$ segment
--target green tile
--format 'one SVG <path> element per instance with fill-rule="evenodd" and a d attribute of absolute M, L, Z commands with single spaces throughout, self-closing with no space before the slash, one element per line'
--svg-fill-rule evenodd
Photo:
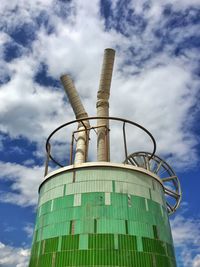
<path fill-rule="evenodd" d="M 57 251 L 58 247 L 58 238 L 49 238 L 51 239 L 47 239 L 45 243 L 45 248 L 44 252 L 46 253 L 53 252 Z"/>
<path fill-rule="evenodd" d="M 79 235 L 69 235 L 67 236 L 63 236 L 62 238 L 61 249 L 64 250 L 77 250 L 79 246 Z"/>
<path fill-rule="evenodd" d="M 89 234 L 89 239 L 88 241 L 89 249 L 114 249 L 114 235 L 112 234 Z"/>
<path fill-rule="evenodd" d="M 81 234 L 79 237 L 79 250 L 87 250 L 88 248 L 88 234 Z"/>
<path fill-rule="evenodd" d="M 142 238 L 141 236 L 137 236 L 136 238 L 137 242 L 137 250 L 141 252 L 143 251 L 143 247 Z"/>
<path fill-rule="evenodd" d="M 51 204 L 52 200 L 49 201 L 40 206 L 40 216 L 47 213 L 51 211 Z"/>
<path fill-rule="evenodd" d="M 118 236 L 119 250 L 132 250 L 136 251 L 137 249 L 137 244 L 136 237 L 134 236 L 125 235 L 121 235 L 119 234 Z"/>
<path fill-rule="evenodd" d="M 97 221 L 97 233 L 114 233 L 125 234 L 126 232 L 125 226 L 125 222 L 124 220 L 120 220 L 104 219 L 100 219 L 98 220 Z"/>

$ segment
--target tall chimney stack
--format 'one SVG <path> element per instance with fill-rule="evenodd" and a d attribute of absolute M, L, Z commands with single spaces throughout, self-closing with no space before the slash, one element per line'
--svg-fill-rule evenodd
<path fill-rule="evenodd" d="M 88 115 L 83 105 L 76 89 L 71 78 L 67 74 L 63 74 L 60 78 L 73 110 L 77 119 L 87 118 L 89 116 Z M 74 164 L 80 164 L 86 161 L 87 160 L 88 142 L 88 137 L 89 139 L 88 133 L 86 129 L 87 128 L 89 127 L 89 122 L 85 119 L 82 124 L 81 121 L 78 125 L 77 141 L 76 146 L 76 150 L 75 155 Z"/>
<path fill-rule="evenodd" d="M 96 103 L 97 111 L 97 116 L 105 117 L 109 117 L 109 101 L 111 81 L 112 77 L 114 60 L 115 56 L 115 50 L 108 48 L 104 50 L 104 56 L 102 69 L 99 88 L 97 95 L 97 105 Z M 97 128 L 97 161 L 110 161 L 110 156 L 109 125 L 109 121 L 105 119 L 98 119 L 97 122 L 97 127 L 101 126 L 103 127 Z"/>

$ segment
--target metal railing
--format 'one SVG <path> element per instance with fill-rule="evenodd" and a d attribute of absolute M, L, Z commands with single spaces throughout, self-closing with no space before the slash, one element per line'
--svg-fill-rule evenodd
<path fill-rule="evenodd" d="M 108 120 L 108 124 L 110 125 L 111 120 L 112 121 L 116 121 L 120 123 L 121 123 L 122 130 L 123 136 L 123 148 L 124 152 L 125 164 L 128 157 L 128 148 L 127 141 L 126 126 L 129 125 L 139 128 L 147 134 L 152 142 L 153 146 L 152 151 L 149 156 L 149 161 L 154 156 L 156 149 L 156 142 L 154 138 L 150 132 L 145 128 L 139 124 L 135 122 L 126 119 L 115 117 L 100 117 L 94 116 L 96 117 L 90 117 L 74 120 L 61 125 L 52 132 L 47 139 L 46 144 L 46 156 L 45 173 L 45 177 L 48 173 L 48 171 L 50 160 L 55 163 L 58 167 L 62 167 L 67 166 L 62 164 L 56 159 L 54 155 L 52 155 L 52 146 L 51 142 L 54 135 L 62 129 L 69 126 L 74 124 L 76 127 L 71 133 L 71 139 L 68 151 L 69 159 L 69 164 L 67 165 L 72 165 L 73 163 L 74 149 L 75 134 L 81 131 L 85 131 L 88 135 L 92 129 L 96 133 L 96 129 L 103 127 L 105 128 L 106 135 L 110 133 L 112 131 L 112 127 L 109 126 L 109 129 L 106 125 L 98 125 L 97 127 L 97 122 L 99 119 L 103 119 Z M 79 123 L 80 123 L 84 126 L 84 130 L 77 130 L 77 125 Z M 90 122 L 90 126 L 88 128 L 84 123 L 86 120 Z M 89 144 L 86 144 L 88 150 Z M 120 131 L 120 127 L 119 126 L 118 131 Z M 89 138 L 88 141 L 89 143 Z"/>

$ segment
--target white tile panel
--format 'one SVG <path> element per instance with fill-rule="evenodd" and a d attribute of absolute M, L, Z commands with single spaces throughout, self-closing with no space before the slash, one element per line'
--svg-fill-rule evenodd
<path fill-rule="evenodd" d="M 51 211 L 53 211 L 54 201 L 53 199 L 51 202 Z"/>
<path fill-rule="evenodd" d="M 76 182 L 90 181 L 95 180 L 102 180 L 102 178 L 106 180 L 107 180 L 107 177 L 109 181 L 110 179 L 110 178 L 106 176 L 107 170 L 91 168 L 92 169 L 85 169 L 85 170 L 83 169 L 79 171 L 77 169 L 76 174 Z"/>
<path fill-rule="evenodd" d="M 40 199 L 39 206 L 48 201 L 59 197 L 63 196 L 64 186 L 58 186 L 60 187 L 53 188 L 53 189 L 48 191 L 42 195 Z"/>
<path fill-rule="evenodd" d="M 148 202 L 148 201 L 145 197 L 145 203 L 146 211 L 149 211 Z"/>
<path fill-rule="evenodd" d="M 162 218 L 164 216 L 163 212 L 163 208 L 161 204 L 160 207 Z"/>
<path fill-rule="evenodd" d="M 145 198 L 150 198 L 149 189 L 146 187 L 140 185 L 128 183 L 122 182 L 117 182 L 119 181 L 115 182 L 115 192 L 118 193 L 128 194 L 132 195 L 141 196 Z"/>
<path fill-rule="evenodd" d="M 151 196 L 152 200 L 162 205 L 164 205 L 162 197 L 162 195 L 157 192 L 153 190 L 151 190 Z"/>
<path fill-rule="evenodd" d="M 115 181 L 126 183 L 139 185 L 141 186 L 145 186 L 153 190 L 153 186 L 152 181 L 154 180 L 154 187 L 157 192 L 160 192 L 162 189 L 161 185 L 151 177 L 145 174 L 135 171 L 126 170 L 126 171 L 118 169 L 111 168 L 109 169 L 100 169 L 92 168 L 83 170 L 85 169 L 76 170 L 76 183 L 79 182 L 92 182 L 94 181 L 102 183 L 102 179 L 106 182 L 114 180 Z M 51 178 L 43 185 L 41 189 L 41 193 L 46 192 L 50 190 L 55 187 L 66 184 L 69 185 L 73 183 L 73 171 L 70 172 L 62 173 L 61 174 Z M 125 188 L 124 187 L 123 192 L 127 193 L 127 189 Z M 84 186 L 83 183 L 82 186 Z"/>
<path fill-rule="evenodd" d="M 46 191 L 50 190 L 55 187 L 66 184 L 74 182 L 73 181 L 73 172 L 68 172 L 66 173 L 65 173 L 58 175 L 54 177 L 53 177 L 47 181 L 46 182 L 42 187 L 43 192 L 48 192 Z"/>
<path fill-rule="evenodd" d="M 115 192 L 117 193 L 121 193 L 128 194 L 128 184 L 124 182 L 115 181 Z"/>
<path fill-rule="evenodd" d="M 150 198 L 149 189 L 146 187 L 138 185 L 134 185 L 132 184 L 129 188 L 129 194 L 135 195 L 137 196 L 141 196 L 145 198 Z"/>
<path fill-rule="evenodd" d="M 73 206 L 81 206 L 81 194 L 75 194 L 74 197 L 74 202 Z"/>
<path fill-rule="evenodd" d="M 86 181 L 84 182 L 78 182 L 70 184 L 69 183 L 66 187 L 66 195 L 74 194 L 78 194 L 90 192 L 112 192 L 112 181 Z"/>
<path fill-rule="evenodd" d="M 126 195 L 128 196 L 128 207 L 131 207 L 132 206 L 131 195 L 130 194 Z"/>
<path fill-rule="evenodd" d="M 152 186 L 152 179 L 151 177 L 146 175 L 147 174 L 143 174 L 139 172 L 127 171 L 126 174 L 126 176 L 124 180 L 129 183 L 132 183 L 144 186 L 151 188 Z M 121 180 L 123 181 L 122 178 Z"/>
<path fill-rule="evenodd" d="M 89 170 L 84 170 L 76 171 L 76 181 L 78 182 L 85 181 L 98 180 L 102 180 L 103 177 L 103 179 L 109 181 L 107 180 L 124 181 L 130 183 L 134 183 L 140 185 L 146 186 L 150 188 L 152 188 L 152 181 L 153 179 L 149 176 L 145 174 L 136 171 L 132 171 L 126 170 L 125 171 L 118 169 L 111 168 L 109 169 L 98 169 L 92 168 Z"/>
<path fill-rule="evenodd" d="M 108 192 L 106 192 L 105 195 L 105 205 L 111 205 L 111 194 Z"/>
<path fill-rule="evenodd" d="M 153 179 L 152 178 L 153 188 L 152 189 L 157 192 L 160 193 L 161 193 L 163 189 L 162 188 L 161 184 L 155 180 Z"/>

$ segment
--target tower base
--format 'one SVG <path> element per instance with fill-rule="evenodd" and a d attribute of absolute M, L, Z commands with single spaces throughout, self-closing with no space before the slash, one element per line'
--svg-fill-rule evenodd
<path fill-rule="evenodd" d="M 73 166 L 65 167 L 51 173 L 45 177 L 45 181 L 41 185 L 39 191 L 39 203 L 32 249 L 31 254 L 31 258 L 29 267 L 33 267 L 98 266 L 110 267 L 108 266 L 161 267 L 176 267 L 173 244 L 162 183 L 159 177 L 144 169 L 124 164 L 116 164 L 104 162 L 101 163 L 94 162 Z"/>

